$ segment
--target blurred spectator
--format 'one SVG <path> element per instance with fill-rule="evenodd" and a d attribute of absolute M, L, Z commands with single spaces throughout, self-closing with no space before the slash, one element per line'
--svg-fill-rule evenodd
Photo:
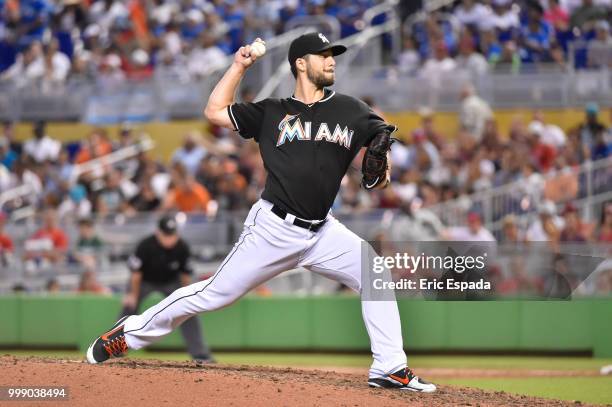
<path fill-rule="evenodd" d="M 521 27 L 521 58 L 523 62 L 545 62 L 551 59 L 549 53 L 553 31 L 552 27 L 543 18 L 543 8 L 539 3 L 535 2 L 528 3 L 527 18 L 527 22 Z"/>
<path fill-rule="evenodd" d="M 475 50 L 475 40 L 469 31 L 465 30 L 462 34 L 459 41 L 459 53 L 455 60 L 458 68 L 465 69 L 470 73 L 471 77 L 475 79 L 482 75 L 486 74 L 488 70 L 488 64 L 485 58 Z"/>
<path fill-rule="evenodd" d="M 490 16 L 491 12 L 485 5 L 481 4 L 475 0 L 462 0 L 460 5 L 455 9 L 454 14 L 455 16 L 462 25 L 468 26 L 470 25 L 475 27 L 484 20 L 485 20 Z"/>
<path fill-rule="evenodd" d="M 71 61 L 65 54 L 59 51 L 59 45 L 58 41 L 54 39 L 48 43 L 43 45 L 42 58 L 38 58 L 34 60 L 31 67 L 30 66 L 31 72 L 35 79 L 41 79 L 44 85 L 49 86 L 60 85 L 64 84 L 68 76 L 71 66 Z"/>
<path fill-rule="evenodd" d="M 538 218 L 529 225 L 526 234 L 526 240 L 534 242 L 549 241 L 557 241 L 560 235 L 560 231 L 563 229 L 564 223 L 563 219 L 556 216 L 556 207 L 554 203 L 550 201 L 542 201 L 538 208 Z"/>
<path fill-rule="evenodd" d="M 0 263 L 4 268 L 8 265 L 11 260 L 12 254 L 14 250 L 13 242 L 10 236 L 4 232 L 4 228 L 6 223 L 7 217 L 5 213 L 0 211 Z"/>
<path fill-rule="evenodd" d="M 544 190 L 544 198 L 556 202 L 564 202 L 571 199 L 575 199 L 578 195 L 580 184 L 578 173 L 571 167 L 567 163 L 564 157 L 561 156 L 556 159 L 554 171 L 552 171 L 546 179 Z"/>
<path fill-rule="evenodd" d="M 8 139 L 4 136 L 0 136 L 0 164 L 7 168 L 9 170 L 13 169 L 13 165 L 18 158 L 18 154 L 12 150 Z"/>
<path fill-rule="evenodd" d="M 4 121 L 2 124 L 2 133 L 0 136 L 2 138 L 9 144 L 9 149 L 15 152 L 17 156 L 21 156 L 23 148 L 23 143 L 15 139 L 15 124 L 11 121 Z"/>
<path fill-rule="evenodd" d="M 35 123 L 33 130 L 34 138 L 27 141 L 24 146 L 24 154 L 25 154 L 33 158 L 37 163 L 41 163 L 47 160 L 55 161 L 58 157 L 61 147 L 61 143 L 58 141 L 53 139 L 46 134 L 46 123 L 42 121 L 39 121 Z"/>
<path fill-rule="evenodd" d="M 138 191 L 137 186 L 127 179 L 120 170 L 114 168 L 110 168 L 105 177 L 105 186 L 99 191 L 96 203 L 96 211 L 103 215 L 120 212 L 127 209 L 127 201 L 133 197 Z"/>
<path fill-rule="evenodd" d="M 43 186 L 40 179 L 37 174 L 33 171 L 34 165 L 30 160 L 23 156 L 18 160 L 16 161 L 13 168 L 13 172 L 8 173 L 5 179 L 0 179 L 0 189 L 5 190 L 22 186 L 27 186 L 31 192 L 28 195 L 21 198 L 22 202 L 21 206 L 25 206 L 29 204 L 36 205 L 38 199 L 42 196 L 43 190 Z"/>
<path fill-rule="evenodd" d="M 100 283 L 97 279 L 95 271 L 87 270 L 82 273 L 78 289 L 78 293 L 87 293 L 104 295 L 108 295 L 113 294 L 111 290 Z"/>
<path fill-rule="evenodd" d="M 1 73 L 0 80 L 4 81 L 8 81 L 15 84 L 16 86 L 21 87 L 31 84 L 40 76 L 38 71 L 35 69 L 37 65 L 36 62 L 42 60 L 42 45 L 38 42 L 32 42 L 25 50 L 18 54 L 14 63 L 5 71 Z"/>
<path fill-rule="evenodd" d="M 566 145 L 567 138 L 564 131 L 558 126 L 554 124 L 547 124 L 544 120 L 542 112 L 538 110 L 539 111 L 534 112 L 533 121 L 529 124 L 528 128 L 537 133 L 540 137 L 540 141 L 544 144 L 554 147 L 555 149 L 559 149 Z"/>
<path fill-rule="evenodd" d="M 207 150 L 201 146 L 201 135 L 198 131 L 194 130 L 185 135 L 182 146 L 173 153 L 172 160 L 173 163 L 180 162 L 191 175 L 195 175 L 203 158 L 207 155 Z"/>
<path fill-rule="evenodd" d="M 417 129 L 412 134 L 412 144 L 408 149 L 408 154 L 407 161 L 410 165 L 415 167 L 419 171 L 426 174 L 429 170 L 434 171 L 440 166 L 440 156 L 438 151 L 434 144 L 427 140 L 425 133 L 422 129 Z"/>
<path fill-rule="evenodd" d="M 584 233 L 584 226 L 580 218 L 578 210 L 573 204 L 567 203 L 564 209 L 563 214 L 565 224 L 560 236 L 560 242 L 586 242 L 587 239 Z"/>
<path fill-rule="evenodd" d="M 595 31 L 596 35 L 594 39 L 588 43 L 587 47 L 588 61 L 588 68 L 612 68 L 612 39 L 610 35 L 610 24 L 604 20 L 600 20 L 595 25 Z"/>
<path fill-rule="evenodd" d="M 510 243 L 514 244 L 521 243 L 525 240 L 524 239 L 518 226 L 516 217 L 511 214 L 505 216 L 503 220 L 503 232 L 501 240 L 502 243 Z"/>
<path fill-rule="evenodd" d="M 414 39 L 408 36 L 405 36 L 402 41 L 402 51 L 398 57 L 397 63 L 399 72 L 405 74 L 412 74 L 416 73 L 420 65 L 420 59 Z"/>
<path fill-rule="evenodd" d="M 421 70 L 420 74 L 431 82 L 433 86 L 439 86 L 440 84 L 441 77 L 450 72 L 454 71 L 457 65 L 454 59 L 450 57 L 447 46 L 442 40 L 439 40 L 434 43 L 434 55 L 425 62 Z"/>
<path fill-rule="evenodd" d="M 203 186 L 196 182 L 193 176 L 189 174 L 183 165 L 179 163 L 174 163 L 172 167 L 172 186 L 165 197 L 162 208 L 165 210 L 174 210 L 184 212 L 200 212 L 207 213 L 208 205 L 211 200 L 210 194 Z"/>
<path fill-rule="evenodd" d="M 447 240 L 466 242 L 496 242 L 495 238 L 490 231 L 485 228 L 482 223 L 482 215 L 477 211 L 472 210 L 467 215 L 467 226 L 450 227 L 442 233 L 442 237 Z"/>
<path fill-rule="evenodd" d="M 544 19 L 552 25 L 555 30 L 564 31 L 568 30 L 570 17 L 568 11 L 561 5 L 559 0 L 548 0 L 548 8 L 544 14 Z"/>
<path fill-rule="evenodd" d="M 137 212 L 150 212 L 155 211 L 160 207 L 161 201 L 155 193 L 152 187 L 150 182 L 142 182 L 140 185 L 139 193 L 134 196 L 129 202 L 130 210 Z"/>
<path fill-rule="evenodd" d="M 483 28 L 480 32 L 480 50 L 483 55 L 492 68 L 499 62 L 500 58 L 501 60 L 502 46 L 497 37 L 495 29 L 491 28 Z"/>
<path fill-rule="evenodd" d="M 101 238 L 96 233 L 93 221 L 91 218 L 83 218 L 78 220 L 78 236 L 75 248 L 74 257 L 83 267 L 87 271 L 97 271 L 104 244 Z"/>
<path fill-rule="evenodd" d="M 60 219 L 64 219 L 66 217 L 71 217 L 76 219 L 81 218 L 86 218 L 91 216 L 93 210 L 91 201 L 87 198 L 87 192 L 84 186 L 80 184 L 77 184 L 71 187 L 67 195 L 58 207 L 58 215 Z"/>
<path fill-rule="evenodd" d="M 64 260 L 66 252 L 68 248 L 68 237 L 58 225 L 58 219 L 56 210 L 48 207 L 43 214 L 43 224 L 41 228 L 31 236 L 31 237 L 25 244 L 25 251 L 26 269 L 30 271 L 48 267 L 49 263 L 56 264 Z"/>
<path fill-rule="evenodd" d="M 187 69 L 192 77 L 197 78 L 201 78 L 226 65 L 226 55 L 216 44 L 216 39 L 209 33 L 205 32 L 200 35 L 199 45 L 192 50 L 188 56 L 187 65 Z"/>
<path fill-rule="evenodd" d="M 235 210 L 248 207 L 248 205 L 245 201 L 245 196 L 244 192 L 247 186 L 246 178 L 238 172 L 238 163 L 233 158 L 225 157 L 222 162 L 222 175 L 218 178 L 216 188 L 215 187 L 217 193 L 215 197 L 219 209 L 228 210 Z"/>
<path fill-rule="evenodd" d="M 545 136 L 545 130 L 544 126 L 541 122 L 533 121 L 528 128 L 528 140 L 531 157 L 531 162 L 537 165 L 538 170 L 544 173 L 548 172 L 553 166 L 556 156 L 555 148 L 549 144 L 544 143 L 543 140 Z"/>
<path fill-rule="evenodd" d="M 431 211 L 426 208 L 420 207 L 417 200 L 411 203 L 407 202 L 401 205 L 400 210 L 390 226 L 390 236 L 393 241 L 402 242 L 406 242 L 413 241 L 417 242 L 430 241 L 436 241 L 444 228 L 443 224 L 437 216 Z"/>
<path fill-rule="evenodd" d="M 418 112 L 421 119 L 421 127 L 426 136 L 427 140 L 434 144 L 434 145 L 440 152 L 445 148 L 446 142 L 442 134 L 441 134 L 435 129 L 434 122 L 434 111 L 428 107 L 424 106 L 419 108 Z"/>
<path fill-rule="evenodd" d="M 594 5 L 593 0 L 582 0 L 582 5 L 573 11 L 571 15 L 570 22 L 570 26 L 585 30 L 585 25 L 586 23 L 598 20 L 602 20 L 606 18 L 606 11 L 604 8 Z"/>
<path fill-rule="evenodd" d="M 596 232 L 597 234 L 597 241 L 604 243 L 612 243 L 612 201 L 608 201 L 603 204 L 602 209 L 600 221 Z"/>
<path fill-rule="evenodd" d="M 495 65 L 495 70 L 498 72 L 510 72 L 515 74 L 520 72 L 522 64 L 521 57 L 516 41 L 508 41 L 503 44 L 499 58 Z"/>
<path fill-rule="evenodd" d="M 126 79 L 126 75 L 121 69 L 121 58 L 115 53 L 111 51 L 104 56 L 100 65 L 97 80 L 101 88 L 116 89 L 122 86 Z"/>
<path fill-rule="evenodd" d="M 488 103 L 478 96 L 473 85 L 468 84 L 463 87 L 460 96 L 462 100 L 459 115 L 460 113 L 460 123 L 463 129 L 469 132 L 476 140 L 480 141 L 483 134 L 486 122 L 493 118 L 493 113 Z"/>
<path fill-rule="evenodd" d="M 516 35 L 516 30 L 520 27 L 520 22 L 516 7 L 513 6 L 514 2 L 511 0 L 493 0 L 492 3 L 494 13 L 490 15 L 488 19 L 483 21 L 480 25 L 481 29 L 486 28 L 491 28 L 486 26 L 489 25 L 498 31 L 498 38 L 501 43 L 514 39 Z"/>
<path fill-rule="evenodd" d="M 105 129 L 100 128 L 98 129 L 94 129 L 89 135 L 81 144 L 79 151 L 74 160 L 77 165 L 108 154 L 112 152 L 112 145 L 108 137 L 108 135 Z"/>
<path fill-rule="evenodd" d="M 607 133 L 601 131 L 597 133 L 591 153 L 591 159 L 596 160 L 605 159 L 612 156 L 612 141 L 608 141 Z"/>
<path fill-rule="evenodd" d="M 279 21 L 279 12 L 280 4 L 271 3 L 264 0 L 257 0 L 246 3 L 245 17 L 244 36 L 245 43 L 251 43 L 258 37 L 266 40 L 272 38 L 275 34 L 275 28 Z"/>
<path fill-rule="evenodd" d="M 123 65 L 123 70 L 125 71 L 127 78 L 133 81 L 148 79 L 153 75 L 153 68 L 151 64 L 151 59 L 149 53 L 142 48 L 138 48 L 131 52 L 128 58 L 125 59 Z"/>
<path fill-rule="evenodd" d="M 585 109 L 585 114 L 586 118 L 585 122 L 580 125 L 579 129 L 579 133 L 581 148 L 580 152 L 581 156 L 581 162 L 587 159 L 591 159 L 593 151 L 600 134 L 605 132 L 606 128 L 598 119 L 599 107 L 596 103 L 588 103 Z"/>

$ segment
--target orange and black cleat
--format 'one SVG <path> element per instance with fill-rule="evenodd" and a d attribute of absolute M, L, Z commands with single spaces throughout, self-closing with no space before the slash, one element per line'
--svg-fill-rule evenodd
<path fill-rule="evenodd" d="M 436 386 L 418 377 L 409 368 L 404 368 L 391 374 L 388 374 L 382 377 L 371 377 L 368 381 L 369 387 L 378 388 L 387 388 L 412 391 L 417 392 L 432 393 L 436 391 Z"/>
<path fill-rule="evenodd" d="M 101 363 L 112 357 L 122 357 L 127 353 L 128 347 L 125 339 L 123 321 L 129 316 L 125 316 L 117 321 L 110 330 L 98 337 L 90 346 L 87 351 L 87 361 L 91 364 Z"/>

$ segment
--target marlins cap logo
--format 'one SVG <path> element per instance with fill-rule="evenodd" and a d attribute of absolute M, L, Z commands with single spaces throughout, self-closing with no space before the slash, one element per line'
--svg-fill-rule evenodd
<path fill-rule="evenodd" d="M 318 33 L 318 37 L 320 38 L 323 43 L 325 43 L 329 44 L 330 42 L 325 36 L 324 34 L 320 33 Z"/>

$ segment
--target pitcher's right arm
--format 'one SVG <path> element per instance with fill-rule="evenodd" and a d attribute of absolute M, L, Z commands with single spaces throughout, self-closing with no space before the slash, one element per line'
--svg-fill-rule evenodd
<path fill-rule="evenodd" d="M 245 45 L 238 50 L 235 54 L 233 63 L 228 69 L 213 90 L 208 100 L 208 102 L 203 112 L 204 116 L 213 124 L 230 129 L 235 129 L 229 115 L 227 107 L 234 103 L 235 94 L 240 82 L 246 71 L 255 61 L 258 58 L 250 53 L 250 45 Z"/>

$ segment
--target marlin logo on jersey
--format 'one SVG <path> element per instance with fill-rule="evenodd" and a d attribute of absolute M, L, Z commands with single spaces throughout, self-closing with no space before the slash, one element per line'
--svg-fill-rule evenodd
<path fill-rule="evenodd" d="M 303 125 L 298 115 L 287 115 L 280 121 L 278 126 L 279 134 L 276 146 L 278 147 L 284 144 L 286 141 L 291 142 L 295 139 L 302 141 L 311 140 L 312 128 L 312 122 L 306 120 Z M 354 131 L 345 126 L 344 129 L 337 123 L 332 133 L 327 123 L 323 122 L 318 127 L 314 140 L 319 141 L 326 140 L 324 141 L 335 143 L 348 149 L 350 149 L 352 138 Z"/>

